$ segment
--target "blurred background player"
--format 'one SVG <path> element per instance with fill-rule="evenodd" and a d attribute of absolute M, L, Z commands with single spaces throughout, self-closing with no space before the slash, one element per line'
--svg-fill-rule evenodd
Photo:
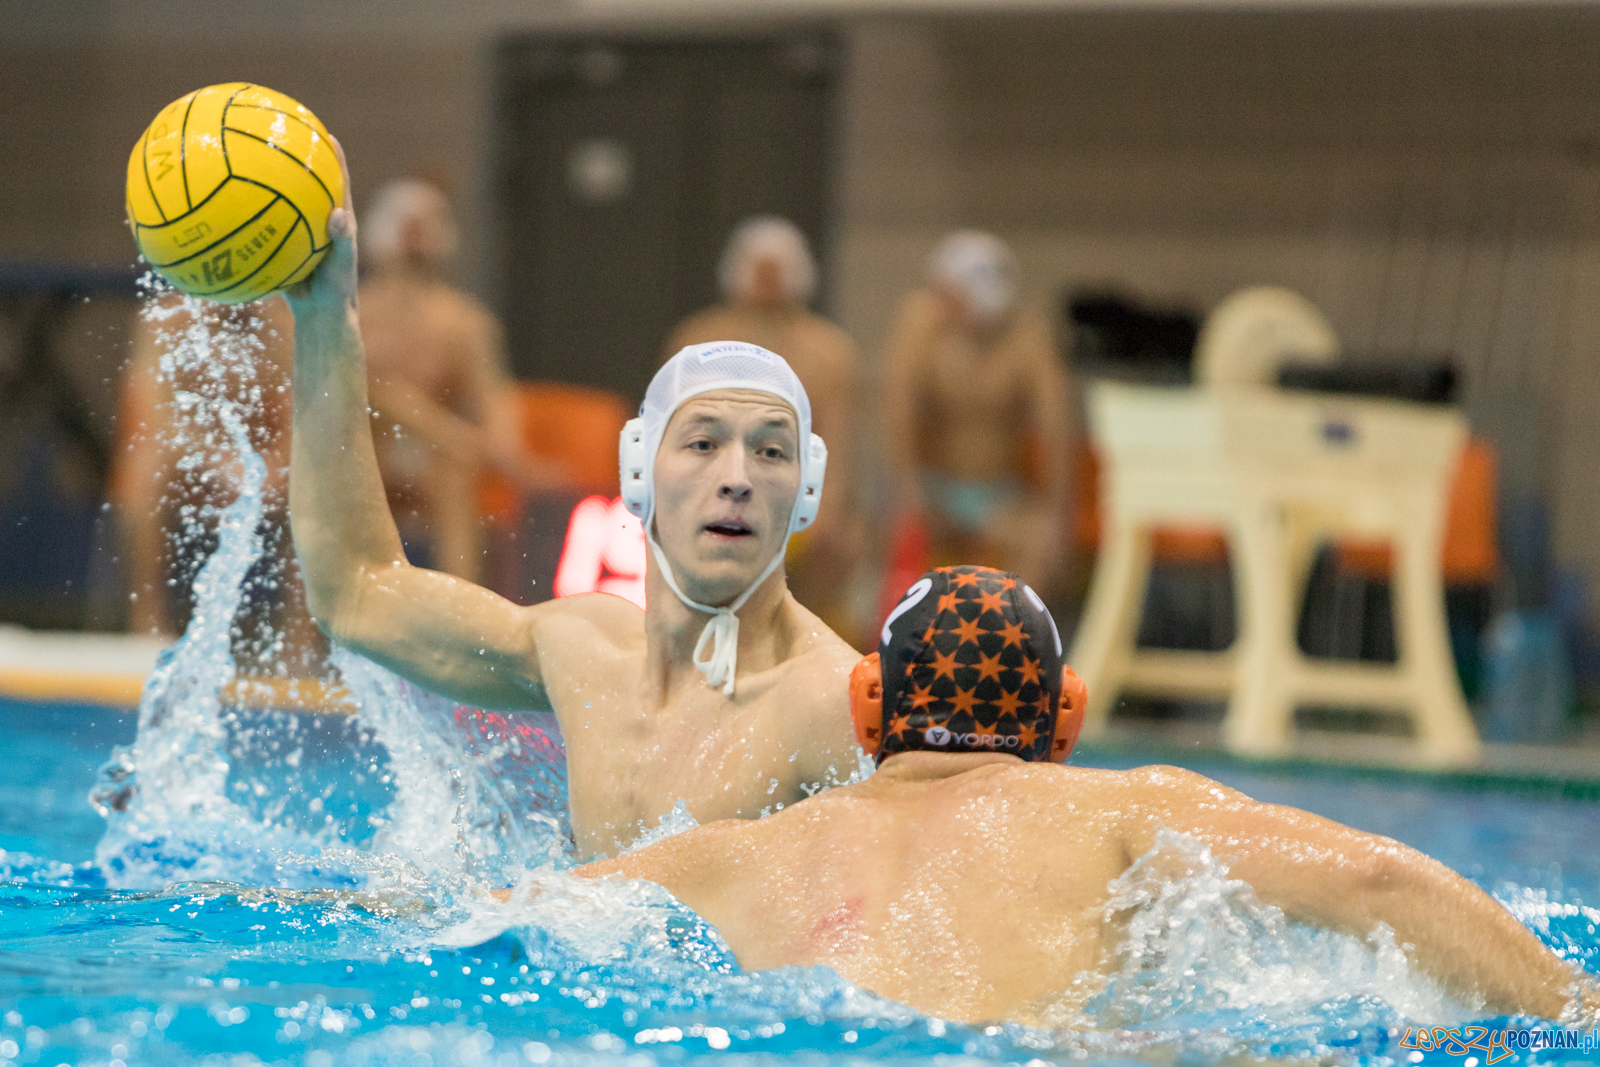
<path fill-rule="evenodd" d="M 402 178 L 383 187 L 373 196 L 363 227 L 363 280 L 359 298 L 380 469 L 392 509 L 408 550 L 419 563 L 475 581 L 482 577 L 483 531 L 477 494 L 480 475 L 490 466 L 530 489 L 559 483 L 557 468 L 530 455 L 521 446 L 515 400 L 506 368 L 500 324 L 479 302 L 445 282 L 443 272 L 457 249 L 458 233 L 453 211 L 443 192 L 423 181 Z"/>
<path fill-rule="evenodd" d="M 814 527 L 792 540 L 788 563 L 789 584 L 798 599 L 836 629 L 850 634 L 847 578 L 861 554 L 862 538 L 856 511 L 850 461 L 854 419 L 851 404 L 858 371 L 858 351 L 848 333 L 808 308 L 816 292 L 817 268 L 805 235 L 787 219 L 763 215 L 747 219 L 734 228 L 719 265 L 718 276 L 725 302 L 689 316 L 673 331 L 662 360 L 688 345 L 726 340 L 746 342 L 779 353 L 789 362 L 811 397 L 814 430 L 832 445 L 828 469 L 829 489 Z"/>
<path fill-rule="evenodd" d="M 247 579 L 235 643 L 235 656 L 250 673 L 274 673 L 279 662 L 288 675 L 304 677 L 320 674 L 328 646 L 308 614 L 304 588 L 289 536 L 286 511 L 291 409 L 290 376 L 293 348 L 293 318 L 280 297 L 243 305 L 205 304 L 207 334 L 248 330 L 260 344 L 251 358 L 255 376 L 207 374 L 202 382 L 197 371 L 162 367 L 162 356 L 174 338 L 193 325 L 190 314 L 169 297 L 159 312 L 137 318 L 131 355 L 123 383 L 118 435 L 123 443 L 114 471 L 111 494 L 128 569 L 130 589 L 128 628 L 131 632 L 172 638 L 183 632 L 193 607 L 192 582 L 216 544 L 215 513 L 233 502 L 239 489 L 240 461 L 222 428 L 197 422 L 180 425 L 173 404 L 179 392 L 232 400 L 246 415 L 250 437 L 266 464 L 262 556 Z M 178 442 L 177 437 L 202 433 L 213 461 L 199 468 L 179 462 L 196 442 Z"/>
<path fill-rule="evenodd" d="M 1043 312 L 1019 304 L 1017 270 L 1012 252 L 996 236 L 978 231 L 959 231 L 944 238 L 931 256 L 927 288 L 910 294 L 903 302 L 886 353 L 884 402 L 894 494 L 895 542 L 922 541 L 934 564 L 964 558 L 1014 571 L 1039 590 L 1050 591 L 1063 563 L 1070 473 L 1067 378 Z"/>

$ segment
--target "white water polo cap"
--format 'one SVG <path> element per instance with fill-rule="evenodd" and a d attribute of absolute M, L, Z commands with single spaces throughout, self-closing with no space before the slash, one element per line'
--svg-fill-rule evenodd
<path fill-rule="evenodd" d="M 936 285 L 947 286 L 963 296 L 980 322 L 990 326 L 1005 317 L 1016 303 L 1018 293 L 1017 266 L 1013 252 L 997 237 L 984 231 L 964 230 L 947 235 L 935 249 L 930 262 L 930 278 Z"/>
<path fill-rule="evenodd" d="M 726 696 L 734 695 L 739 609 L 784 560 L 789 537 L 814 523 L 820 503 L 827 464 L 827 450 L 822 438 L 811 432 L 811 407 L 803 385 L 783 357 L 758 346 L 739 342 L 714 342 L 682 348 L 656 373 L 647 390 L 639 415 L 624 426 L 619 445 L 621 493 L 626 509 L 641 519 L 651 552 L 673 593 L 689 608 L 712 615 L 694 650 L 694 662 L 709 685 L 722 688 Z M 783 545 L 753 583 L 727 605 L 714 607 L 692 600 L 682 591 L 654 534 L 655 499 L 652 469 L 666 428 L 676 410 L 689 399 L 715 390 L 748 389 L 775 395 L 794 409 L 799 425 L 801 485 L 793 505 Z"/>

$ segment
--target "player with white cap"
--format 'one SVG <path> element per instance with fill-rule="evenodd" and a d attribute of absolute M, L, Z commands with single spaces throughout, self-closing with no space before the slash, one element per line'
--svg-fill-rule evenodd
<path fill-rule="evenodd" d="M 743 341 L 782 354 L 805 387 L 812 407 L 812 428 L 837 450 L 829 474 L 830 490 L 816 521 L 790 546 L 785 563 L 788 583 L 802 603 L 843 632 L 855 633 L 863 625 L 849 594 L 852 576 L 863 555 L 863 525 L 852 503 L 853 488 L 849 449 L 860 377 L 858 350 L 848 333 L 809 307 L 817 289 L 818 271 L 805 234 L 793 222 L 770 214 L 743 219 L 732 231 L 716 272 L 723 301 L 688 316 L 673 332 L 662 354 L 663 361 L 687 346 L 717 341 Z"/>
<path fill-rule="evenodd" d="M 782 357 L 758 346 L 736 342 L 717 342 L 683 348 L 653 377 L 638 418 L 630 421 L 623 431 L 619 455 L 624 503 L 643 521 L 651 555 L 668 587 L 685 606 L 712 615 L 695 646 L 694 662 L 711 686 L 721 687 L 726 696 L 734 697 L 739 623 L 737 613 L 783 561 L 789 537 L 814 522 L 820 505 L 828 455 L 823 438 L 811 432 L 811 408 L 803 385 Z M 781 546 L 754 580 L 729 603 L 719 606 L 707 605 L 688 596 L 677 581 L 655 532 L 654 466 L 669 420 L 684 402 L 694 397 L 727 390 L 745 390 L 774 395 L 791 406 L 798 422 L 800 489 L 795 495 Z"/>
<path fill-rule="evenodd" d="M 581 855 L 604 855 L 627 846 L 681 800 L 696 819 L 753 818 L 847 776 L 857 765 L 848 706 L 848 677 L 859 655 L 789 594 L 782 569 L 787 539 L 815 518 L 826 467 L 826 447 L 811 431 L 807 394 L 782 357 L 752 345 L 730 343 L 690 346 L 661 369 L 621 441 L 624 501 L 645 521 L 651 544 L 644 611 L 617 597 L 593 593 L 522 607 L 472 583 L 408 564 L 388 510 L 373 450 L 356 298 L 355 225 L 347 205 L 329 220 L 335 247 L 311 278 L 288 293 L 296 318 L 295 402 L 290 515 L 314 616 L 336 641 L 447 697 L 494 710 L 555 710 L 567 747 L 571 819 Z"/>

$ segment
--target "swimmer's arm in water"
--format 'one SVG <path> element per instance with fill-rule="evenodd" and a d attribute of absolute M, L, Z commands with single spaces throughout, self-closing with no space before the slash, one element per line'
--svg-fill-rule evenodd
<path fill-rule="evenodd" d="M 333 248 L 312 276 L 287 293 L 296 318 L 291 497 L 291 525 L 313 615 L 330 636 L 412 680 L 453 699 L 502 710 L 535 709 L 545 706 L 538 689 L 543 681 L 535 632 L 544 621 L 590 612 L 582 597 L 525 608 L 450 575 L 409 566 L 388 507 L 372 441 L 365 366 L 357 310 L 355 226 L 346 174 L 346 204 L 329 219 Z"/>
<path fill-rule="evenodd" d="M 761 855 L 761 844 L 770 843 L 769 820 L 724 819 L 699 826 L 623 855 L 582 865 L 571 872 L 581 877 L 639 879 L 659 884 L 718 931 L 735 954 L 741 967 L 754 970 L 783 966 L 793 962 L 781 954 L 777 905 L 763 893 L 750 891 L 764 884 L 761 873 L 771 862 Z"/>
<path fill-rule="evenodd" d="M 1152 848 L 1159 828 L 1187 833 L 1209 844 L 1235 877 L 1249 884 L 1261 900 L 1280 908 L 1290 917 L 1364 938 L 1380 921 L 1389 925 L 1415 965 L 1456 994 L 1480 995 L 1491 1012 L 1517 1011 L 1558 1019 L 1578 993 L 1578 974 L 1491 897 L 1441 863 L 1392 839 L 1364 833 L 1297 809 L 1258 802 L 1194 773 L 1171 767 L 1151 767 L 1130 774 L 1138 792 L 1127 813 L 1125 844 L 1130 861 Z"/>
<path fill-rule="evenodd" d="M 586 878 L 605 878 L 640 879 L 660 885 L 708 921 L 717 924 L 716 916 L 726 912 L 722 891 L 728 885 L 727 866 L 730 843 L 754 824 L 744 820 L 726 819 L 699 826 L 619 856 L 587 863 L 572 869 L 571 874 Z M 503 903 L 510 901 L 517 887 L 491 891 L 492 896 Z"/>

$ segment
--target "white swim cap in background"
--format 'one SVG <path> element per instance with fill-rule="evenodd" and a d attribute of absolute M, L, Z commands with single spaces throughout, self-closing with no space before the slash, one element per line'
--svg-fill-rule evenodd
<path fill-rule="evenodd" d="M 826 446 L 811 430 L 811 406 L 803 385 L 783 357 L 758 346 L 739 342 L 716 342 L 686 347 L 677 353 L 653 376 L 638 416 L 623 429 L 620 445 L 622 496 L 627 509 L 642 520 L 648 545 L 670 588 L 686 607 L 712 615 L 696 646 L 693 659 L 708 683 L 733 696 L 737 649 L 738 611 L 784 559 L 789 537 L 815 520 L 826 469 Z M 727 605 L 711 606 L 690 599 L 680 588 L 654 534 L 655 500 L 652 469 L 666 428 L 676 410 L 691 397 L 723 389 L 746 389 L 772 394 L 789 405 L 797 415 L 801 481 L 783 544 L 755 581 Z M 709 643 L 709 656 L 701 658 Z"/>
<path fill-rule="evenodd" d="M 404 178 L 388 182 L 374 194 L 361 221 L 359 240 L 363 257 L 380 266 L 388 265 L 403 254 L 406 224 L 414 218 L 430 216 L 437 227 L 436 246 L 429 251 L 434 260 L 446 260 L 455 254 L 459 243 L 459 232 L 449 200 L 436 186 L 418 179 Z"/>
<path fill-rule="evenodd" d="M 961 293 L 980 322 L 991 324 L 1005 316 L 1015 304 L 1018 295 L 1017 268 L 1014 255 L 998 237 L 984 231 L 964 230 L 947 235 L 935 249 L 930 262 L 930 279 L 935 285 L 949 288 Z"/>
<path fill-rule="evenodd" d="M 814 295 L 816 286 L 816 266 L 807 239 L 801 230 L 791 222 L 778 216 L 764 215 L 745 219 L 734 229 L 719 263 L 718 278 L 724 297 L 731 302 L 746 298 L 752 288 L 755 264 L 763 258 L 773 258 L 779 263 L 782 290 L 786 298 L 795 304 L 808 305 Z"/>

